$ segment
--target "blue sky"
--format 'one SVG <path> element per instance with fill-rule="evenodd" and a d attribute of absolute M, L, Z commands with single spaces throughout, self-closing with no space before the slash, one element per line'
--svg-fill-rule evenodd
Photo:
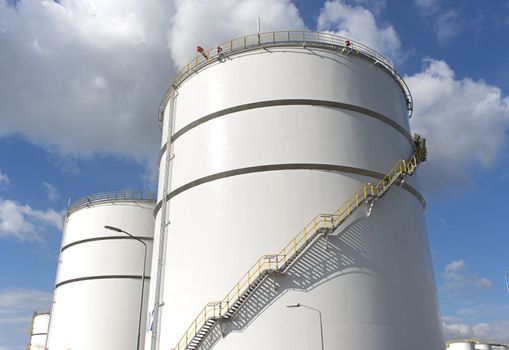
<path fill-rule="evenodd" d="M 421 168 L 422 185 L 428 204 L 427 223 L 440 304 L 446 337 L 473 336 L 491 341 L 509 342 L 509 296 L 505 288 L 504 272 L 509 269 L 507 250 L 509 243 L 506 220 L 509 179 L 508 135 L 509 119 L 509 1 L 369 0 L 334 1 L 272 0 L 165 1 L 147 0 L 76 1 L 0 0 L 0 350 L 20 349 L 26 344 L 29 319 L 34 308 L 43 311 L 49 307 L 61 235 L 61 218 L 69 201 L 96 192 L 132 189 L 155 191 L 155 165 L 160 137 L 156 116 L 165 87 L 178 67 L 193 57 L 196 44 L 211 47 L 226 40 L 256 31 L 256 18 L 261 17 L 262 31 L 296 29 L 325 30 L 349 36 L 382 52 L 393 60 L 414 94 L 415 114 L 411 121 L 412 128 L 429 139 L 430 161 Z"/>

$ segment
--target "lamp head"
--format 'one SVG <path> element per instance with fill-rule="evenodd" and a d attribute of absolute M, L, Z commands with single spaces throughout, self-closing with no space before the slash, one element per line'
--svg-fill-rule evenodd
<path fill-rule="evenodd" d="M 104 228 L 118 232 L 122 232 L 124 231 L 120 229 L 112 226 L 107 225 L 105 226 L 104 227 Z"/>
<path fill-rule="evenodd" d="M 297 304 L 292 304 L 286 306 L 289 308 L 297 308 L 301 306 L 301 304 L 299 303 L 295 303 Z"/>

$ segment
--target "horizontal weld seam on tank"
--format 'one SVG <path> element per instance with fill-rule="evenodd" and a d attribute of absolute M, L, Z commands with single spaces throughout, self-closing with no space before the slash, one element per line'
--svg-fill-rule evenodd
<path fill-rule="evenodd" d="M 179 194 L 187 190 L 202 184 L 216 180 L 235 176 L 260 172 L 290 170 L 318 170 L 333 171 L 356 174 L 370 177 L 378 179 L 381 179 L 386 175 L 378 172 L 354 167 L 326 164 L 304 163 L 293 163 L 288 164 L 278 164 L 257 166 L 242 168 L 226 171 L 203 177 L 192 181 L 170 192 L 167 196 L 167 201 Z M 403 183 L 402 187 L 417 198 L 425 210 L 426 208 L 426 203 L 423 196 L 414 188 L 406 183 Z M 163 201 L 159 201 L 155 207 L 154 212 L 154 216 L 156 216 L 160 209 Z"/>
<path fill-rule="evenodd" d="M 172 136 L 172 142 L 176 141 L 181 136 L 195 127 L 213 119 L 230 114 L 242 111 L 260 108 L 278 106 L 301 105 L 305 105 L 331 107 L 346 110 L 357 112 L 363 115 L 375 118 L 387 124 L 395 129 L 403 135 L 409 142 L 413 149 L 416 148 L 412 137 L 410 133 L 406 131 L 403 127 L 389 118 L 377 112 L 361 107 L 350 104 L 332 101 L 309 99 L 287 99 L 285 100 L 270 100 L 240 105 L 221 110 L 207 115 L 198 119 L 191 123 L 183 127 Z M 167 147 L 165 142 L 160 151 L 158 161 L 157 163 L 160 164 Z"/>
<path fill-rule="evenodd" d="M 207 115 L 198 119 L 183 127 L 174 134 L 171 139 L 173 142 L 185 133 L 199 125 L 216 118 L 226 115 L 242 111 L 267 107 L 281 106 L 302 105 L 329 107 L 352 111 L 377 119 L 393 127 L 405 137 L 414 148 L 413 138 L 410 133 L 405 130 L 402 126 L 388 117 L 382 114 L 372 110 L 354 105 L 340 102 L 324 100 L 310 99 L 280 99 L 278 100 L 269 100 L 244 104 L 224 109 Z M 159 161 L 164 150 L 161 150 Z"/>
<path fill-rule="evenodd" d="M 85 239 L 73 242 L 66 245 L 61 248 L 61 252 L 62 252 L 68 248 L 77 245 L 90 242 L 108 240 L 115 240 L 119 239 L 126 240 L 132 240 L 132 237 L 128 236 L 108 236 L 106 237 L 98 237 L 87 239 Z M 153 241 L 153 237 L 138 236 L 134 236 L 135 238 L 143 240 L 152 241 Z"/>
<path fill-rule="evenodd" d="M 60 282 L 55 285 L 55 289 L 61 286 L 72 283 L 77 282 L 92 280 L 111 279 L 142 279 L 142 275 L 101 275 L 97 276 L 90 276 L 78 278 L 71 279 Z M 150 279 L 150 276 L 145 276 L 145 279 Z"/>

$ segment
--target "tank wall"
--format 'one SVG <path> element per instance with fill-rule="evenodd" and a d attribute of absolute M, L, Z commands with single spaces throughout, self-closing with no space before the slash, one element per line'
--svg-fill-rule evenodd
<path fill-rule="evenodd" d="M 57 289 L 55 293 L 55 303 L 53 311 L 56 316 L 52 319 L 48 345 L 48 349 L 62 350 L 117 349 L 135 349 L 137 340 L 140 284 L 140 280 L 118 279 L 107 279 L 98 281 L 84 281 L 63 286 Z M 142 322 L 142 337 L 145 333 L 146 310 L 145 305 Z M 145 287 L 145 293 L 148 293 L 148 280 Z"/>
<path fill-rule="evenodd" d="M 409 141 L 393 128 L 376 119 L 363 116 L 355 112 L 345 112 L 330 108 L 307 106 L 285 106 L 251 110 L 212 120 L 189 131 L 180 137 L 174 144 L 173 180 L 172 185 L 174 189 L 200 178 L 235 169 L 273 164 L 320 164 L 334 166 L 345 166 L 368 170 L 383 174 L 394 165 L 395 159 L 406 158 L 412 154 L 412 147 Z"/>
<path fill-rule="evenodd" d="M 203 70 L 180 86 L 176 109 L 179 116 L 176 120 L 176 131 L 199 118 L 220 110 L 248 103 L 271 100 L 286 99 L 312 99 L 342 102 L 376 111 L 392 119 L 408 129 L 408 118 L 404 96 L 396 81 L 383 70 L 369 61 L 353 56 L 339 55 L 326 50 L 312 48 L 305 50 L 298 48 L 275 48 L 267 50 L 258 50 L 232 56 L 226 63 L 212 65 Z"/>
<path fill-rule="evenodd" d="M 146 303 L 150 280 L 150 270 L 154 222 L 153 213 L 155 203 L 128 201 L 94 205 L 74 211 L 67 219 L 60 257 L 47 345 L 49 350 L 80 349 L 127 349 L 136 347 L 144 249 L 142 244 L 121 233 L 105 229 L 105 225 L 118 227 L 142 239 L 147 245 L 147 259 L 142 331 L 142 337 L 145 333 Z"/>
<path fill-rule="evenodd" d="M 207 302 L 220 300 L 260 256 L 277 252 L 317 214 L 332 212 L 366 181 L 376 182 L 379 175 L 386 172 L 400 159 L 408 159 L 412 153 L 404 95 L 395 80 L 381 68 L 356 56 L 344 56 L 322 50 L 285 48 L 234 55 L 224 63 L 212 64 L 187 80 L 178 89 L 175 104 L 175 131 L 182 130 L 173 144 L 175 157 L 172 161 L 171 193 L 170 208 L 166 250 L 163 256 L 164 269 L 159 349 L 172 348 Z M 368 345 L 381 350 L 424 350 L 445 348 L 436 300 L 422 207 L 415 194 L 398 187 L 376 204 L 372 214 L 348 241 L 336 238 L 333 254 L 318 254 L 317 258 L 330 257 L 321 263 L 304 258 L 313 269 L 295 277 L 292 283 L 283 279 L 277 282 L 280 294 L 253 296 L 254 300 L 270 300 L 269 304 L 259 303 L 251 318 L 232 321 L 232 331 L 215 345 L 214 349 L 314 349 L 305 332 L 295 330 L 311 329 L 312 316 L 294 317 L 284 305 L 290 302 L 305 302 L 324 311 L 327 348 L 365 349 Z M 345 103 L 358 109 L 301 104 L 245 109 L 223 114 L 224 109 L 250 103 L 284 99 L 302 99 Z M 160 164 L 160 188 L 165 174 L 165 153 Z M 156 217 L 156 245 L 161 217 L 160 210 Z M 413 178 L 405 182 L 418 192 L 417 181 Z M 210 118 L 200 124 L 190 124 L 205 116 Z M 320 276 L 310 285 L 311 276 Z"/>
<path fill-rule="evenodd" d="M 32 326 L 31 328 L 30 343 L 28 350 L 44 350 L 47 337 L 49 321 L 49 314 L 38 314 L 34 316 Z"/>
<path fill-rule="evenodd" d="M 475 345 L 474 343 L 464 342 L 458 342 L 456 343 L 452 343 L 448 346 L 448 350 L 473 350 L 475 349 Z"/>
<path fill-rule="evenodd" d="M 163 323 L 169 327 L 162 335 L 161 346 L 170 348 L 174 346 L 182 332 L 172 332 L 173 328 L 184 330 L 207 302 L 221 299 L 255 261 L 261 255 L 275 252 L 286 244 L 307 222 L 316 213 L 334 211 L 339 198 L 344 198 L 365 178 L 353 177 L 324 172 L 291 171 L 249 175 L 208 183 L 187 191 L 174 198 L 170 218 L 172 224 L 166 257 L 166 275 L 173 276 L 165 284 Z M 410 193 L 398 188 L 391 198 L 384 198 L 389 208 L 396 211 L 382 223 L 373 220 L 366 232 L 365 242 L 355 244 L 358 238 L 353 238 L 341 248 L 344 252 L 330 257 L 329 263 L 360 259 L 350 266 L 334 266 L 336 272 L 328 278 L 341 277 L 307 292 L 295 291 L 296 285 L 285 289 L 285 293 L 239 334 L 231 333 L 216 345 L 216 349 L 256 348 L 254 344 L 270 349 L 280 349 L 281 344 L 293 339 L 292 349 L 307 349 L 307 343 L 292 334 L 296 327 L 307 328 L 306 324 L 294 319 L 285 305 L 300 302 L 322 309 L 332 348 L 338 346 L 339 340 L 357 350 L 358 335 L 368 330 L 357 323 L 370 322 L 370 329 L 377 329 L 372 338 L 364 336 L 366 343 L 378 341 L 376 334 L 386 333 L 391 339 L 418 347 L 418 342 L 426 341 L 430 348 L 439 348 L 443 343 L 436 335 L 440 330 L 432 276 L 420 203 Z M 369 261 L 358 257 L 365 249 L 378 254 Z M 218 252 L 238 252 L 235 256 L 229 256 L 231 263 L 218 258 Z M 174 285 L 194 285 L 192 292 L 182 293 Z M 398 294 L 390 291 L 403 280 L 409 282 Z M 231 213 L 227 225 L 216 219 L 226 212 Z M 408 319 L 408 313 L 422 316 L 413 325 Z M 295 283 L 304 283 L 308 276 L 298 276 Z M 192 222 L 196 230 L 190 231 L 185 222 Z M 350 292 L 346 299 L 339 298 L 346 289 Z M 420 303 L 411 302 L 409 295 L 419 298 Z M 293 318 L 292 327 L 286 327 L 288 318 Z M 181 265 L 188 266 L 184 274 L 179 271 Z M 383 303 L 379 303 L 379 295 L 387 295 Z M 387 331 L 386 324 L 392 324 L 392 331 Z M 207 264 L 197 264 L 197 257 Z M 192 204 L 194 211 L 185 210 Z M 402 206 L 392 206 L 398 200 Z M 333 336 L 339 332 L 346 337 Z M 277 190 L 280 197 L 271 195 Z M 406 217 L 403 223 L 398 214 Z M 221 249 L 210 249 L 220 244 Z M 386 224 L 383 230 L 375 228 Z M 326 267 L 318 264 L 316 270 Z M 346 319 L 342 310 L 348 310 Z M 414 221 L 422 223 L 416 228 Z M 187 319 L 175 315 L 188 315 Z M 384 210 L 380 205 L 375 211 Z M 187 232 L 180 235 L 171 232 Z M 379 240 L 372 240 L 375 234 Z M 371 290 L 368 294 L 360 291 Z"/>
<path fill-rule="evenodd" d="M 488 344 L 478 343 L 480 344 L 475 344 L 475 349 L 478 350 L 490 350 L 493 348 Z"/>

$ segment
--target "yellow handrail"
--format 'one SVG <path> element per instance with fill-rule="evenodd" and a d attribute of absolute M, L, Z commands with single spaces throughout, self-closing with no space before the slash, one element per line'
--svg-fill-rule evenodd
<path fill-rule="evenodd" d="M 222 300 L 207 304 L 200 312 L 182 336 L 173 350 L 185 349 L 204 324 L 211 318 L 216 319 L 226 314 L 229 310 L 240 298 L 243 293 L 248 290 L 255 280 L 261 277 L 263 272 L 276 271 L 286 267 L 288 260 L 302 252 L 301 248 L 309 244 L 317 235 L 321 228 L 335 229 L 347 218 L 364 202 L 370 198 L 380 198 L 395 183 L 404 177 L 411 176 L 422 160 L 419 156 L 421 150 L 419 148 L 414 155 L 407 161 L 399 160 L 396 164 L 376 185 L 368 182 L 365 183 L 332 214 L 317 214 L 278 254 L 264 255 L 259 258 L 225 296 Z"/>

